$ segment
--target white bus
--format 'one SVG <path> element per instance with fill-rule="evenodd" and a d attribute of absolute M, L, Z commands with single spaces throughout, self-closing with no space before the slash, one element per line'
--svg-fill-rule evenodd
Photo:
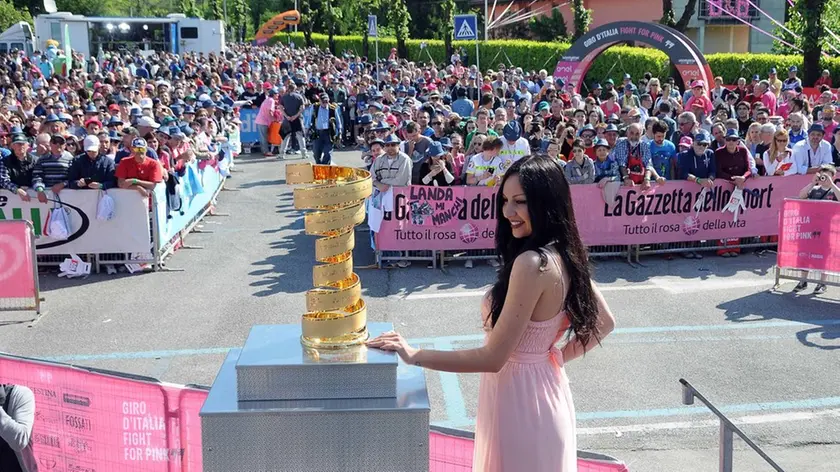
<path fill-rule="evenodd" d="M 31 56 L 33 52 L 33 33 L 30 24 L 26 22 L 18 22 L 0 34 L 0 53 L 8 53 L 13 50 L 24 51 L 27 56 Z"/>
<path fill-rule="evenodd" d="M 182 14 L 171 14 L 161 18 L 107 17 L 88 17 L 67 12 L 38 15 L 35 19 L 35 40 L 33 46 L 35 50 L 44 51 L 48 40 L 53 39 L 64 48 L 65 24 L 69 29 L 69 36 L 72 49 L 89 57 L 97 56 L 101 50 L 105 52 L 127 50 L 166 51 L 174 53 L 195 52 L 207 54 L 211 52 L 220 53 L 224 50 L 225 40 L 224 23 L 219 21 L 188 18 Z"/>

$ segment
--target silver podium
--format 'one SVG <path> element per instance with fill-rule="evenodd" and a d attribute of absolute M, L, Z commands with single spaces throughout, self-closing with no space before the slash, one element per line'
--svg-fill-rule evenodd
<path fill-rule="evenodd" d="M 429 471 L 429 402 L 423 369 L 399 363 L 396 354 L 359 346 L 335 350 L 313 350 L 300 345 L 301 327 L 297 325 L 264 325 L 253 327 L 243 348 L 229 351 L 201 410 L 204 472 L 250 472 L 277 471 L 311 472 L 353 471 L 400 472 Z M 390 323 L 368 323 L 371 338 L 392 329 Z"/>

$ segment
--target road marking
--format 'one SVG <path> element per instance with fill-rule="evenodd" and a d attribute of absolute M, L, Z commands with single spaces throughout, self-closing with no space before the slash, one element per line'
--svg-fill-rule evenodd
<path fill-rule="evenodd" d="M 776 328 L 801 328 L 840 325 L 840 319 L 789 321 L 785 320 L 771 321 L 751 321 L 735 322 L 727 324 L 708 325 L 657 326 L 616 328 L 611 335 L 648 334 L 682 332 L 727 331 Z M 99 360 L 116 360 L 157 358 L 225 354 L 231 349 L 239 348 L 242 346 L 226 347 L 129 352 L 117 352 L 93 354 L 77 354 L 41 357 L 45 360 L 57 362 L 73 362 Z M 421 344 L 432 345 L 439 343 L 449 344 L 477 342 L 484 340 L 484 334 L 469 334 L 432 337 L 421 337 L 408 339 L 409 343 L 417 345 Z M 751 340 L 770 339 L 777 339 L 774 334 L 766 337 L 753 337 L 745 336 L 739 339 Z M 650 342 L 654 343 L 665 342 L 660 338 L 649 338 L 649 341 L 639 340 L 638 343 Z M 633 341 L 615 340 L 615 344 L 633 343 Z M 701 337 L 687 339 L 696 342 L 707 340 Z M 614 338 L 610 337 L 604 342 L 609 345 Z M 674 342 L 680 342 L 687 338 L 674 338 Z M 725 340 L 716 336 L 713 340 Z"/>
<path fill-rule="evenodd" d="M 708 279 L 703 281 L 689 280 L 678 280 L 658 277 L 650 278 L 650 283 L 659 288 L 673 294 L 681 294 L 744 288 L 755 288 L 762 289 L 774 285 L 774 281 L 763 279 L 741 280 L 733 280 L 721 278 Z"/>
<path fill-rule="evenodd" d="M 448 418 L 452 421 L 459 422 L 467 422 L 469 421 L 462 391 L 460 385 L 459 377 L 456 373 L 439 371 L 439 375 L 440 379 L 446 413 Z M 434 344 L 434 348 L 440 350 L 451 350 L 452 347 L 450 343 L 443 341 L 439 341 Z"/>
<path fill-rule="evenodd" d="M 775 281 L 763 279 L 741 280 L 731 280 L 723 278 L 715 278 L 702 281 L 692 280 L 687 281 L 670 278 L 653 277 L 646 283 L 627 285 L 599 285 L 600 291 L 604 293 L 632 291 L 655 290 L 662 290 L 674 294 L 681 294 L 744 288 L 764 289 L 773 285 Z M 407 293 L 393 295 L 390 297 L 402 300 L 419 300 L 461 298 L 480 298 L 492 287 L 489 285 L 481 289 L 465 291 L 450 291 Z"/>
<path fill-rule="evenodd" d="M 437 299 L 482 297 L 492 286 L 488 286 L 481 290 L 461 291 L 455 291 L 410 293 L 395 296 L 401 300 L 420 300 Z M 600 292 L 642 291 L 643 290 L 668 290 L 663 286 L 644 284 L 636 285 L 610 286 L 599 286 Z"/>
<path fill-rule="evenodd" d="M 717 408 L 723 413 L 729 415 L 740 413 L 753 413 L 777 411 L 783 412 L 770 415 L 762 415 L 768 418 L 763 422 L 769 422 L 791 418 L 800 418 L 796 414 L 819 413 L 827 411 L 837 411 L 840 416 L 840 397 L 826 397 L 822 398 L 788 401 L 726 405 Z M 588 412 L 578 412 L 575 418 L 579 421 L 598 420 L 613 420 L 627 418 L 641 418 L 713 415 L 709 409 L 704 406 L 688 406 L 684 407 L 656 409 Z M 435 421 L 434 424 L 445 427 L 460 428 L 474 426 L 475 418 L 469 418 L 467 422 L 457 423 L 447 420 Z M 744 424 L 759 424 L 763 421 L 758 416 L 743 418 Z M 697 423 L 703 425 L 702 421 L 671 422 L 672 425 Z M 783 411 L 787 410 L 814 410 L 817 409 L 828 409 L 814 412 L 802 411 Z M 610 428 L 613 433 L 618 426 L 604 427 Z M 832 416 L 836 413 L 823 413 L 824 416 Z M 714 425 L 719 424 L 718 420 L 713 418 Z M 627 424 L 628 428 L 635 426 Z"/>
<path fill-rule="evenodd" d="M 656 431 L 716 427 L 720 426 L 720 420 L 716 419 L 696 421 L 670 422 L 642 424 L 613 426 L 577 428 L 577 435 L 594 435 L 609 434 L 618 435 L 630 433 L 646 433 Z M 831 410 L 796 412 L 789 412 L 772 414 L 745 416 L 729 419 L 737 426 L 764 424 L 811 420 L 828 417 L 833 418 L 840 418 L 840 409 L 829 409 Z"/>

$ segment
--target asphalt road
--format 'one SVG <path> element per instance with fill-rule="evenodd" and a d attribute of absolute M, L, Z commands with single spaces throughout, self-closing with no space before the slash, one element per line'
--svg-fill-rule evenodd
<path fill-rule="evenodd" d="M 667 260 L 648 256 L 638 268 L 617 260 L 595 261 L 595 276 L 616 316 L 618 328 L 599 349 L 567 365 L 578 414 L 578 448 L 610 454 L 627 462 L 633 471 L 717 471 L 718 426 L 706 408 L 682 405 L 679 378 L 688 379 L 788 471 L 840 471 L 840 288 L 831 288 L 822 296 L 790 294 L 791 282 L 771 292 L 773 256 L 743 255 L 737 259 Z M 207 218 L 202 228 L 213 233 L 189 235 L 187 243 L 205 248 L 179 250 L 167 264 L 186 271 L 139 274 L 93 275 L 85 280 L 64 280 L 52 274 L 42 276 L 47 314 L 32 328 L 13 323 L 20 315 L 0 314 L 0 351 L 146 375 L 177 383 L 210 384 L 228 348 L 241 346 L 253 324 L 297 323 L 304 308 L 303 292 L 309 288 L 315 240 L 303 234 L 303 214 L 292 207 L 290 188 L 284 184 L 283 164 L 277 160 L 245 155 L 228 187 L 239 191 L 220 193 L 217 209 L 230 215 Z M 387 321 L 418 345 L 443 349 L 466 348 L 480 344 L 479 296 L 493 280 L 494 270 L 482 263 L 470 270 L 457 263 L 441 272 L 416 263 L 407 269 L 360 269 L 371 321 Z M 470 430 L 475 415 L 478 375 L 427 373 L 433 423 Z M 770 470 L 737 439 L 736 470 Z M 365 233 L 357 233 L 356 266 L 374 262 Z M 340 152 L 335 160 L 346 165 L 359 165 L 358 153 Z"/>

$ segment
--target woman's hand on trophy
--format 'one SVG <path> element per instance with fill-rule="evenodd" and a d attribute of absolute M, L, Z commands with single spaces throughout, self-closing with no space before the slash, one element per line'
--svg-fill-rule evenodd
<path fill-rule="evenodd" d="M 373 339 L 367 341 L 366 344 L 368 347 L 380 349 L 388 351 L 396 351 L 404 361 L 409 364 L 413 364 L 413 359 L 418 350 L 410 346 L 404 338 L 399 334 L 393 331 L 389 331 Z"/>

